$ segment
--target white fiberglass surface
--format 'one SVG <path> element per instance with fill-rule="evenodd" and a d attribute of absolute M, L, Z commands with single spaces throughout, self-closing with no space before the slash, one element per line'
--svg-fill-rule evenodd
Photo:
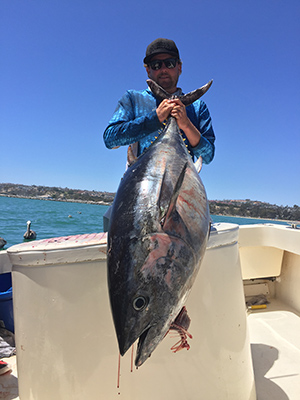
<path fill-rule="evenodd" d="M 300 317 L 293 312 L 280 310 L 280 311 L 259 312 L 251 314 L 248 318 L 250 334 L 250 338 L 257 394 L 257 400 L 298 400 L 300 391 Z"/>

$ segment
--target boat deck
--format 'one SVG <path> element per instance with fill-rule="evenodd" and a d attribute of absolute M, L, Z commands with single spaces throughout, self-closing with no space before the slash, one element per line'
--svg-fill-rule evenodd
<path fill-rule="evenodd" d="M 257 400 L 294 400 L 299 399 L 300 387 L 300 316 L 297 312 L 276 299 L 272 299 L 266 310 L 258 310 L 250 313 L 248 319 L 251 347 L 253 362 L 257 395 Z"/>
<path fill-rule="evenodd" d="M 270 305 L 268 303 L 267 309 L 251 311 L 248 316 L 250 335 L 251 349 L 253 357 L 253 361 L 257 396 L 257 400 L 298 400 L 300 391 L 300 316 L 297 312 L 276 299 L 271 299 Z M 12 372 L 4 375 L 0 377 L 0 399 L 10 400 L 15 399 L 19 399 L 18 390 L 18 384 L 16 360 L 16 355 L 4 360 L 12 366 Z"/>

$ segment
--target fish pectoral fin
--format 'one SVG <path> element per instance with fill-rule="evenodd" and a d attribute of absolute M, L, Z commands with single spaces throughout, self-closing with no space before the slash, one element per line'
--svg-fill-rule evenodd
<path fill-rule="evenodd" d="M 186 171 L 188 163 L 186 162 L 183 167 L 175 186 L 166 212 L 165 215 L 162 216 L 161 223 L 163 229 L 168 221 L 176 210 L 176 205 L 177 201 L 182 185 Z M 162 222 L 163 219 L 163 224 Z"/>
<path fill-rule="evenodd" d="M 169 206 L 170 200 L 172 196 L 172 183 L 170 177 L 168 173 L 168 168 L 166 168 L 163 175 L 161 185 L 158 201 L 158 207 L 160 214 L 159 218 L 161 226 L 163 227 L 163 226 L 165 219 Z"/>

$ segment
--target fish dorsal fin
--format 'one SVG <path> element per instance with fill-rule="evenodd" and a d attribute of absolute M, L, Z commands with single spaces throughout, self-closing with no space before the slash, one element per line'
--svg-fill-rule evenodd
<path fill-rule="evenodd" d="M 169 204 L 168 208 L 166 212 L 161 218 L 161 225 L 164 230 L 164 227 L 175 210 L 177 201 L 182 185 L 186 171 L 186 170 L 188 163 L 186 162 L 182 169 L 175 186 Z"/>
<path fill-rule="evenodd" d="M 185 106 L 187 106 L 195 101 L 205 94 L 212 84 L 213 80 L 211 80 L 205 85 L 200 88 L 186 94 L 178 97 Z M 152 92 L 155 96 L 156 97 L 161 100 L 168 99 L 172 98 L 173 96 L 167 92 L 155 82 L 153 80 L 149 79 L 148 78 L 147 83 Z"/>
<path fill-rule="evenodd" d="M 196 161 L 194 164 L 195 168 L 198 174 L 199 172 L 200 174 L 200 170 L 201 172 L 203 162 L 202 161 L 202 157 L 200 156 Z"/>

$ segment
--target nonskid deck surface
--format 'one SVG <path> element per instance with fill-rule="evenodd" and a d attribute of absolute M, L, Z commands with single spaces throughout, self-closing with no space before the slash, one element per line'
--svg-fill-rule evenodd
<path fill-rule="evenodd" d="M 248 317 L 251 347 L 255 377 L 255 381 L 257 394 L 257 400 L 298 400 L 300 391 L 300 316 L 283 303 L 276 300 L 272 299 L 265 310 L 251 312 Z M 18 384 L 16 360 L 16 356 L 4 359 L 12 366 L 12 372 L 4 375 L 0 377 L 0 399 L 10 400 L 19 399 L 18 392 Z"/>
<path fill-rule="evenodd" d="M 300 387 L 300 317 L 298 313 L 275 299 L 272 299 L 266 310 L 251 312 L 248 318 L 248 323 L 250 334 L 250 339 L 254 370 L 257 395 L 257 400 L 295 400 L 299 399 Z"/>

